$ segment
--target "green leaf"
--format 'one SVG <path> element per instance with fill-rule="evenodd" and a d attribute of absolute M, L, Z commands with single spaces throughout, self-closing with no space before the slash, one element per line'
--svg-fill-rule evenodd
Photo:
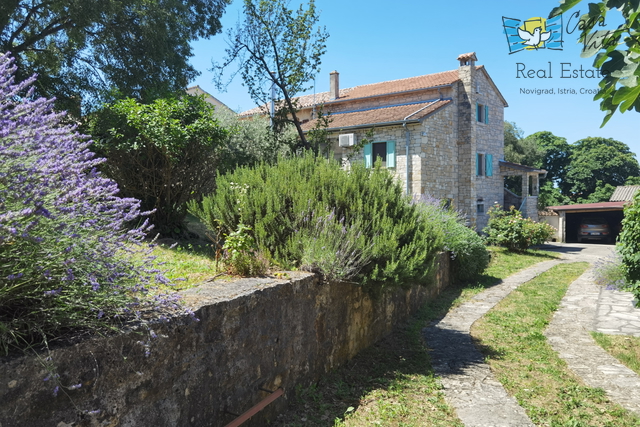
<path fill-rule="evenodd" d="M 570 9 L 582 1 L 583 0 L 561 0 L 560 2 L 560 6 L 557 7 L 552 10 L 548 18 L 552 18 Z"/>

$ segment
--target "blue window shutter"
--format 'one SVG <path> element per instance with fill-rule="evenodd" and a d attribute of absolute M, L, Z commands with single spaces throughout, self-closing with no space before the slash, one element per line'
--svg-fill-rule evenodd
<path fill-rule="evenodd" d="M 364 155 L 365 167 L 367 168 L 371 168 L 372 166 L 372 144 L 370 143 L 364 146 Z"/>
<path fill-rule="evenodd" d="M 395 141 L 388 141 L 386 144 L 386 151 L 387 155 L 386 160 L 386 167 L 389 168 L 395 168 L 396 166 L 396 156 L 395 149 L 396 145 Z"/>
<path fill-rule="evenodd" d="M 476 154 L 476 175 L 479 176 L 480 176 L 480 167 L 481 169 L 480 160 L 480 155 L 478 154 Z"/>
<path fill-rule="evenodd" d="M 485 111 L 485 124 L 488 124 L 489 122 L 489 107 L 487 106 L 484 107 Z"/>
<path fill-rule="evenodd" d="M 492 159 L 493 156 L 491 154 L 487 154 L 485 155 L 486 161 L 486 169 L 485 167 L 486 172 L 486 176 L 491 176 L 493 175 L 493 171 L 492 166 L 493 166 Z"/>

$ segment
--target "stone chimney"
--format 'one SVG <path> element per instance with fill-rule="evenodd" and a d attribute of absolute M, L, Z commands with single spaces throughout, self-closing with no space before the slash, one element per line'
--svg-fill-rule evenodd
<path fill-rule="evenodd" d="M 339 98 L 339 73 L 336 71 L 332 71 L 330 74 L 330 100 L 334 100 Z"/>

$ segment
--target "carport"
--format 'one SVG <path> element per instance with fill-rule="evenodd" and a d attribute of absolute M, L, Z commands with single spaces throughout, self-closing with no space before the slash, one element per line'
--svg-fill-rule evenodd
<path fill-rule="evenodd" d="M 559 217 L 558 229 L 560 236 L 562 242 L 571 243 L 577 242 L 577 237 L 579 225 L 582 218 L 589 216 L 596 216 L 604 218 L 609 224 L 612 242 L 615 242 L 621 228 L 621 222 L 623 218 L 623 209 L 626 201 L 612 201 L 596 203 L 556 206 L 550 206 L 547 209 L 558 213 Z"/>

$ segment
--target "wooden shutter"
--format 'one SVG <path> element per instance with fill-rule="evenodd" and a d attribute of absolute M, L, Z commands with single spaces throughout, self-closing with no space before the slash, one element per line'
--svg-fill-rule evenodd
<path fill-rule="evenodd" d="M 364 145 L 364 155 L 365 167 L 367 168 L 371 168 L 372 166 L 372 145 L 371 143 Z"/>
<path fill-rule="evenodd" d="M 486 104 L 484 107 L 485 112 L 485 118 L 484 116 L 485 121 L 484 122 L 485 124 L 489 124 L 489 108 Z"/>
<path fill-rule="evenodd" d="M 485 156 L 486 162 L 486 166 L 485 170 L 486 172 L 486 176 L 492 176 L 493 174 L 493 170 L 492 165 L 493 167 L 492 160 L 492 155 L 490 154 L 486 154 Z"/>
<path fill-rule="evenodd" d="M 386 167 L 389 168 L 395 168 L 396 166 L 396 154 L 395 149 L 396 145 L 395 141 L 388 141 L 386 144 L 386 155 L 387 153 L 386 162 Z"/>

